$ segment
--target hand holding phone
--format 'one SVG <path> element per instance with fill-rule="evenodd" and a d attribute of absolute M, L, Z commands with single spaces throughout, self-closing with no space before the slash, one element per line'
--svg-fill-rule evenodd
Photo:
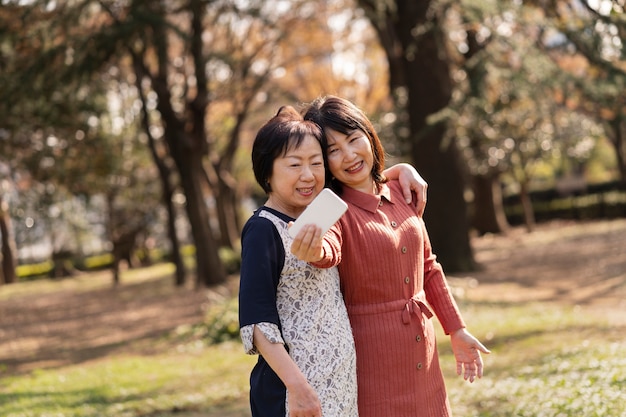
<path fill-rule="evenodd" d="M 326 233 L 335 222 L 344 214 L 348 207 L 346 203 L 332 191 L 326 187 L 320 193 L 307 207 L 301 215 L 296 220 L 289 229 L 289 234 L 294 238 L 305 224 L 314 224 L 322 229 L 322 235 Z"/>

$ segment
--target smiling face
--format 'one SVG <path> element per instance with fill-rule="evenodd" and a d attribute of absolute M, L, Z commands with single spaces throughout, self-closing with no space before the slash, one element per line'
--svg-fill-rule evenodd
<path fill-rule="evenodd" d="M 321 145 L 313 135 L 306 135 L 298 145 L 294 144 L 288 147 L 285 152 L 273 161 L 272 173 L 268 181 L 271 189 L 266 205 L 290 216 L 295 218 L 299 216 L 306 207 L 324 187 L 325 175 L 324 163 Z"/>
<path fill-rule="evenodd" d="M 341 189 L 345 186 L 369 193 L 373 193 L 376 186 L 387 181 L 383 174 L 385 163 L 385 151 L 373 125 L 364 112 L 348 100 L 333 95 L 316 99 L 310 105 L 304 115 L 304 119 L 312 121 L 324 129 L 326 145 L 332 148 L 326 148 L 326 152 L 329 174 L 335 179 L 328 179 L 334 189 L 341 194 Z"/>
<path fill-rule="evenodd" d="M 372 171 L 374 166 L 374 156 L 370 142 L 366 134 L 360 130 L 352 130 L 345 134 L 330 128 L 324 130 L 327 141 L 327 154 L 329 169 L 333 177 L 344 185 L 357 190 L 368 193 L 374 193 L 374 187 Z"/>

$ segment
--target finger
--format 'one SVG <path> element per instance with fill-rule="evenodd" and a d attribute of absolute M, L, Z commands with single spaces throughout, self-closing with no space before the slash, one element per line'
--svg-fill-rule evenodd
<path fill-rule="evenodd" d="M 312 224 L 308 230 L 307 229 L 307 234 L 309 249 L 310 250 L 314 249 L 319 243 L 321 239 L 321 230 L 322 229 L 317 226 L 313 225 Z"/>
<path fill-rule="evenodd" d="M 304 233 L 302 239 L 303 246 L 310 248 L 311 244 L 314 242 L 315 234 L 315 227 L 311 225 L 308 225 L 303 228 Z"/>
<path fill-rule="evenodd" d="M 424 214 L 426 203 L 427 202 L 420 198 L 417 203 L 417 212 L 419 216 L 422 216 Z"/>
<path fill-rule="evenodd" d="M 482 378 L 483 374 L 483 362 L 481 357 L 480 356 L 476 362 L 477 364 L 477 374 L 478 378 Z"/>
<path fill-rule="evenodd" d="M 464 366 L 469 375 L 472 375 L 476 373 L 476 365 L 474 361 L 468 361 L 470 362 L 465 362 Z"/>
<path fill-rule="evenodd" d="M 466 373 L 467 377 L 464 379 L 471 381 L 469 382 L 474 382 L 476 375 L 476 367 L 474 363 L 466 363 L 465 365 L 466 369 Z"/>
<path fill-rule="evenodd" d="M 292 242 L 291 249 L 291 253 L 297 256 L 298 256 L 302 245 L 302 240 L 301 233 L 298 233 L 298 234 L 294 239 Z"/>
<path fill-rule="evenodd" d="M 415 192 L 415 197 L 417 201 L 416 203 L 416 207 L 418 215 L 423 215 L 424 211 L 425 211 L 426 201 L 426 185 L 422 186 L 414 185 L 416 186 L 412 187 Z"/>
<path fill-rule="evenodd" d="M 313 233 L 308 227 L 307 229 L 302 231 L 304 232 L 302 239 L 302 242 L 300 248 L 300 253 L 307 258 L 311 251 L 311 245 L 313 241 Z"/>
<path fill-rule="evenodd" d="M 410 204 L 412 200 L 412 194 L 411 189 L 408 189 L 402 188 L 402 192 L 405 200 L 407 204 Z"/>
<path fill-rule="evenodd" d="M 300 231 L 296 236 L 292 242 L 291 251 L 294 255 L 304 255 L 308 252 L 311 240 L 310 235 L 311 234 L 310 230 L 311 226 L 309 225 L 304 225 Z"/>
<path fill-rule="evenodd" d="M 456 371 L 457 375 L 461 375 L 463 370 L 463 366 L 461 362 L 459 361 L 457 361 L 457 367 Z"/>
<path fill-rule="evenodd" d="M 413 179 L 409 182 L 408 187 L 402 187 L 402 192 L 404 197 L 407 204 L 411 204 L 413 200 L 413 194 L 415 191 L 415 197 L 419 206 L 423 195 L 422 190 L 419 183 Z"/>

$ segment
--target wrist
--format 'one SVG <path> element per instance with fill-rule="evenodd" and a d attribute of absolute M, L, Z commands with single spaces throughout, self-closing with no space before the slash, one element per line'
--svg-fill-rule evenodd
<path fill-rule="evenodd" d="M 466 332 L 466 328 L 464 327 L 462 327 L 458 329 L 451 332 L 450 331 L 450 336 L 456 336 L 462 334 Z"/>
<path fill-rule="evenodd" d="M 299 370 L 287 376 L 283 381 L 284 384 L 287 390 L 294 392 L 300 390 L 308 384 L 307 380 L 301 372 Z"/>
<path fill-rule="evenodd" d="M 322 246 L 318 254 L 318 258 L 314 261 L 312 262 L 318 262 L 322 261 L 325 257 L 326 253 L 324 246 Z"/>

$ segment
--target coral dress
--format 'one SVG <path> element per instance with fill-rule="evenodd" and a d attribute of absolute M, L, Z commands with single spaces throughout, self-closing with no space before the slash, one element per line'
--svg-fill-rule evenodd
<path fill-rule="evenodd" d="M 445 332 L 449 333 L 465 326 L 455 302 L 449 290 L 440 264 L 436 262 L 422 218 L 417 216 L 414 206 L 406 204 L 396 180 L 382 186 L 380 195 L 369 195 L 346 187 L 341 196 L 349 205 L 348 211 L 325 237 L 325 258 L 314 265 L 326 268 L 339 262 L 341 286 L 352 327 L 356 346 L 359 416 L 364 417 L 442 417 L 451 415 L 444 382 L 439 363 L 434 330 L 431 317 L 436 314 Z"/>

